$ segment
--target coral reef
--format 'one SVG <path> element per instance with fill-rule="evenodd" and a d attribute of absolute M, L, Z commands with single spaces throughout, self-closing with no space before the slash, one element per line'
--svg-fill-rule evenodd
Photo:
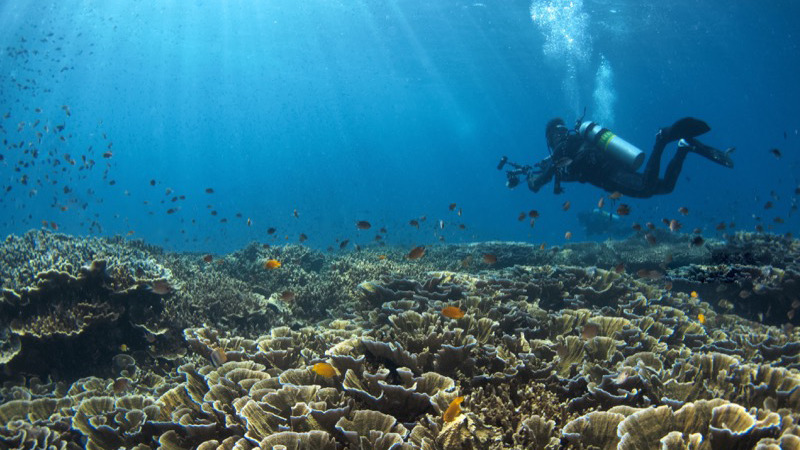
<path fill-rule="evenodd" d="M 301 246 L 267 247 L 256 244 L 210 263 L 195 255 L 168 254 L 137 242 L 83 239 L 38 232 L 7 240 L 2 250 L 4 282 L 0 316 L 0 362 L 4 369 L 0 398 L 0 448 L 286 449 L 641 449 L 648 448 L 749 449 L 796 448 L 800 443 L 800 333 L 796 330 L 797 268 L 782 256 L 782 267 L 768 267 L 763 259 L 720 262 L 726 244 L 740 249 L 747 236 L 691 250 L 684 235 L 665 237 L 655 245 L 635 241 L 587 244 L 544 250 L 523 244 L 494 243 L 432 247 L 423 260 L 407 260 L 403 249 L 366 250 L 329 256 Z M 628 270 L 660 268 L 659 278 L 614 270 L 624 252 L 638 255 Z M 796 251 L 796 242 L 774 240 L 776 251 Z M 753 294 L 728 300 L 728 285 Z M 484 253 L 497 255 L 497 265 L 480 264 Z M 279 269 L 264 269 L 267 259 L 282 261 Z M 608 268 L 586 264 L 597 255 Z M 443 314 L 444 307 L 457 308 L 458 314 Z"/>

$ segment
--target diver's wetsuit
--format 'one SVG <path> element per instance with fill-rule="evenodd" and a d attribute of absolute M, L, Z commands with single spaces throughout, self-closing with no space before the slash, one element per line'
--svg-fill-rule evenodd
<path fill-rule="evenodd" d="M 583 183 L 590 183 L 609 192 L 618 192 L 626 196 L 644 198 L 672 192 L 687 154 L 692 151 L 728 167 L 732 167 L 733 163 L 725 152 L 706 145 L 693 138 L 711 129 L 706 124 L 696 119 L 687 118 L 679 121 L 671 127 L 663 129 L 658 133 L 652 152 L 642 173 L 629 170 L 618 162 L 608 157 L 598 148 L 578 134 L 569 134 L 554 146 L 553 154 L 538 165 L 544 169 L 538 176 L 531 176 L 528 180 L 529 188 L 536 192 L 555 176 L 555 194 L 563 192 L 559 182 L 577 181 Z M 680 139 L 676 155 L 670 160 L 663 178 L 659 178 L 661 158 L 666 145 Z"/>

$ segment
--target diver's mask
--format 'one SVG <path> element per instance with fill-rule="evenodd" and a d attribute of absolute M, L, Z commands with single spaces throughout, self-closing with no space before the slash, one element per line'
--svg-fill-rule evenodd
<path fill-rule="evenodd" d="M 566 140 L 569 134 L 569 130 L 562 119 L 557 118 L 552 120 L 547 124 L 546 131 L 546 139 L 548 147 L 552 152 L 562 145 Z"/>

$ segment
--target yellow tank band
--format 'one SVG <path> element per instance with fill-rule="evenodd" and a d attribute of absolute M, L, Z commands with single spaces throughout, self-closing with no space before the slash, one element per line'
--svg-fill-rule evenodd
<path fill-rule="evenodd" d="M 603 150 L 607 150 L 608 146 L 610 142 L 616 135 L 610 131 L 606 131 L 606 132 L 602 134 L 598 140 L 598 144 Z"/>

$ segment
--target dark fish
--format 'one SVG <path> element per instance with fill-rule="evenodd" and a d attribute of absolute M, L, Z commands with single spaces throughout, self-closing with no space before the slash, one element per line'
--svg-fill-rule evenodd
<path fill-rule="evenodd" d="M 483 262 L 486 264 L 491 265 L 496 263 L 497 262 L 497 258 L 494 254 L 490 254 L 488 253 L 483 255 Z"/>
<path fill-rule="evenodd" d="M 690 241 L 690 247 L 695 247 L 702 246 L 704 242 L 704 240 L 702 236 L 697 235 L 693 237 Z"/>
<path fill-rule="evenodd" d="M 309 238 L 303 233 L 302 232 L 299 236 L 299 242 L 301 242 L 301 243 L 307 240 Z"/>
<path fill-rule="evenodd" d="M 783 156 L 782 155 L 781 151 L 777 148 L 773 148 L 769 150 L 771 151 L 770 152 L 775 158 L 779 159 Z"/>
<path fill-rule="evenodd" d="M 342 249 L 343 249 L 348 245 L 349 241 L 350 240 L 346 239 L 339 244 L 339 248 Z"/>
<path fill-rule="evenodd" d="M 356 224 L 357 229 L 364 230 L 371 228 L 371 226 L 370 222 L 361 220 L 363 221 L 357 221 Z"/>
<path fill-rule="evenodd" d="M 161 279 L 159 280 L 155 280 L 151 285 L 151 291 L 158 295 L 167 295 L 173 291 L 172 287 L 167 280 Z"/>
<path fill-rule="evenodd" d="M 525 212 L 521 212 L 518 216 L 518 221 L 523 221 L 526 217 L 527 216 Z"/>
<path fill-rule="evenodd" d="M 112 157 L 113 155 L 113 153 L 111 151 L 107 151 L 102 154 L 103 158 L 107 158 L 107 159 Z"/>
<path fill-rule="evenodd" d="M 714 228 L 718 231 L 721 231 L 726 229 L 726 223 L 722 222 L 721 222 Z"/>
<path fill-rule="evenodd" d="M 614 268 L 615 273 L 621 273 L 625 272 L 625 264 L 623 263 L 618 263 Z"/>
<path fill-rule="evenodd" d="M 409 221 L 409 225 L 417 228 L 418 230 L 420 226 L 418 221 L 414 219 L 413 219 Z"/>
<path fill-rule="evenodd" d="M 528 213 L 529 217 L 534 218 L 538 218 L 539 216 L 539 212 L 536 210 L 530 210 Z"/>
<path fill-rule="evenodd" d="M 214 189 L 212 188 L 206 188 L 205 191 L 207 194 L 210 194 L 214 193 Z"/>
<path fill-rule="evenodd" d="M 683 206 L 678 209 L 678 211 L 680 214 L 685 216 L 688 215 L 689 211 L 687 207 Z"/>
<path fill-rule="evenodd" d="M 208 255 L 204 255 L 203 258 L 202 258 L 205 263 L 209 263 L 213 261 L 213 256 L 210 254 L 206 254 Z"/>
<path fill-rule="evenodd" d="M 625 216 L 630 214 L 630 210 L 631 210 L 630 206 L 626 204 L 621 204 L 617 207 L 616 211 L 617 215 L 621 216 Z"/>
<path fill-rule="evenodd" d="M 421 258 L 425 253 L 425 247 L 423 246 L 418 246 L 414 248 L 408 253 L 407 258 L 413 260 Z"/>
<path fill-rule="evenodd" d="M 449 204 L 449 210 L 451 211 L 455 210 L 455 209 L 457 205 L 456 203 L 453 203 Z"/>
<path fill-rule="evenodd" d="M 632 228 L 636 231 L 638 231 L 642 230 L 642 226 L 638 223 L 634 223 L 632 226 Z"/>
<path fill-rule="evenodd" d="M 562 210 L 566 211 L 570 209 L 570 201 L 565 201 L 562 206 Z"/>
<path fill-rule="evenodd" d="M 655 236 L 650 233 L 646 233 L 644 237 L 650 245 L 655 245 L 657 241 L 655 237 Z"/>
<path fill-rule="evenodd" d="M 774 206 L 772 202 L 771 201 L 767 201 L 764 206 L 764 209 L 770 209 Z"/>
<path fill-rule="evenodd" d="M 272 227 L 271 227 L 267 229 L 267 234 L 274 234 L 276 232 L 276 228 Z"/>

